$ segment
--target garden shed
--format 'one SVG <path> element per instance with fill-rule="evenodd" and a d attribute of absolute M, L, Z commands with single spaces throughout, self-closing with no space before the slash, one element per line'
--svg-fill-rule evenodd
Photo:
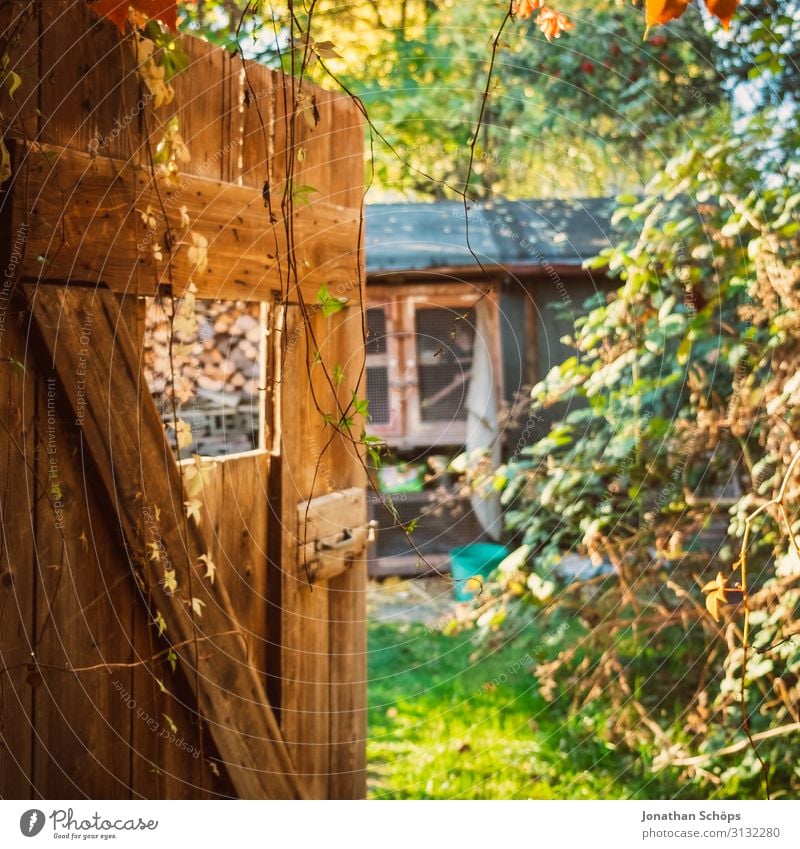
<path fill-rule="evenodd" d="M 585 269 L 582 264 L 610 245 L 613 237 L 613 198 L 567 200 L 489 201 L 470 209 L 467 247 L 464 204 L 457 202 L 367 205 L 366 251 L 368 328 L 366 380 L 371 432 L 383 438 L 393 450 L 397 472 L 382 470 L 386 491 L 370 501 L 372 518 L 379 528 L 369 567 L 375 575 L 419 572 L 420 558 L 397 523 L 417 521 L 413 542 L 431 566 L 446 568 L 448 549 L 498 534 L 497 518 L 491 528 L 474 513 L 473 498 L 446 469 L 448 461 L 465 449 L 486 448 L 497 459 L 515 449 L 521 439 L 528 444 L 546 432 L 546 418 L 529 421 L 529 388 L 574 351 L 562 342 L 589 297 L 613 288 L 604 273 Z M 511 413 L 518 399 L 525 410 L 520 422 Z"/>

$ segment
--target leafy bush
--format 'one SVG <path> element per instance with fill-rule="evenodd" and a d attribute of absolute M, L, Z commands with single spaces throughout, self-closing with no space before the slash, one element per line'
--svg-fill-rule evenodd
<path fill-rule="evenodd" d="M 617 704 L 617 734 L 646 727 L 662 748 L 660 764 L 682 763 L 703 781 L 756 782 L 769 774 L 774 788 L 800 788 L 797 754 L 785 736 L 800 716 L 800 625 L 797 618 L 800 559 L 795 539 L 800 476 L 794 472 L 781 490 L 790 460 L 799 449 L 797 403 L 800 399 L 800 246 L 796 176 L 775 166 L 798 140 L 795 128 L 784 125 L 775 144 L 775 117 L 767 115 L 740 128 L 737 136 L 706 146 L 701 141 L 673 161 L 647 187 L 643 199 L 623 198 L 617 216 L 636 225 L 640 235 L 607 251 L 594 262 L 619 278 L 622 287 L 575 323 L 574 355 L 532 391 L 535 409 L 560 404 L 565 412 L 546 438 L 525 448 L 495 473 L 494 484 L 503 490 L 508 526 L 521 546 L 501 568 L 496 603 L 481 621 L 490 632 L 531 606 L 546 605 L 583 621 L 587 635 L 539 668 L 540 682 L 551 691 L 569 685 L 585 701 L 600 697 Z M 576 551 L 600 568 L 593 579 L 559 585 L 557 563 Z M 746 519 L 762 507 L 750 524 L 745 577 L 740 550 Z M 745 636 L 741 584 L 747 579 L 750 636 Z M 720 624 L 705 612 L 701 588 L 705 584 L 711 612 L 722 612 Z M 711 755 L 730 745 L 734 761 Z M 741 677 L 744 649 L 750 638 L 744 686 Z M 785 491 L 786 516 L 772 498 Z M 691 759 L 689 752 L 699 748 L 709 756 Z"/>

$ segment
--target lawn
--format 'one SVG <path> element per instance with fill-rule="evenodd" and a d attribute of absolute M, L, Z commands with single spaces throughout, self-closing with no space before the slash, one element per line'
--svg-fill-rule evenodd
<path fill-rule="evenodd" d="M 600 739 L 598 728 L 605 718 L 598 713 L 568 717 L 565 700 L 548 703 L 539 695 L 525 647 L 519 644 L 507 645 L 483 659 L 475 659 L 469 632 L 449 637 L 422 624 L 373 622 L 369 631 L 369 795 L 376 799 L 538 799 L 671 798 L 689 795 L 668 773 L 652 774 L 640 753 L 620 750 Z"/>

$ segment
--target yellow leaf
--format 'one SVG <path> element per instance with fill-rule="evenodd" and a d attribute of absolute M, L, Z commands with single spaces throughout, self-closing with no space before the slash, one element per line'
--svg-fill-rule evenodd
<path fill-rule="evenodd" d="M 190 234 L 192 241 L 192 245 L 188 250 L 187 255 L 190 262 L 194 264 L 196 273 L 202 275 L 207 270 L 208 264 L 208 242 L 206 238 L 198 233 L 193 232 Z"/>
<path fill-rule="evenodd" d="M 716 593 L 710 593 L 706 598 L 706 608 L 711 614 L 715 621 L 719 621 L 719 600 Z"/>
<path fill-rule="evenodd" d="M 180 450 L 187 448 L 192 444 L 192 438 L 191 425 L 181 419 L 177 419 L 175 424 L 177 445 Z"/>
<path fill-rule="evenodd" d="M 208 554 L 204 554 L 199 557 L 199 561 L 205 564 L 206 568 L 206 572 L 204 577 L 208 578 L 213 585 L 216 573 L 216 566 L 213 562 Z"/>
<path fill-rule="evenodd" d="M 200 501 L 195 499 L 183 503 L 186 510 L 187 518 L 194 518 L 195 522 L 199 526 L 201 522 L 201 516 L 200 509 L 202 505 Z"/>
<path fill-rule="evenodd" d="M 164 589 L 167 594 L 172 595 L 178 587 L 177 583 L 175 570 L 165 569 L 164 576 L 161 582 Z"/>
<path fill-rule="evenodd" d="M 202 617 L 203 607 L 205 606 L 205 602 L 195 597 L 193 597 L 191 602 L 192 610 L 198 617 Z"/>
<path fill-rule="evenodd" d="M 2 138 L 0 138 L 0 183 L 4 182 L 10 178 L 12 174 L 10 154 Z"/>

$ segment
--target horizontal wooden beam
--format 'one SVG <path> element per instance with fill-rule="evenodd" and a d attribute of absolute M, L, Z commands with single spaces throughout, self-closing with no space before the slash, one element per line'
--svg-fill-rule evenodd
<path fill-rule="evenodd" d="M 482 290 L 489 286 L 495 286 L 510 278 L 524 285 L 532 285 L 549 282 L 552 286 L 555 279 L 561 278 L 565 281 L 592 279 L 593 272 L 577 263 L 549 263 L 546 268 L 540 263 L 533 261 L 529 263 L 500 264 L 489 262 L 483 262 L 483 269 L 477 264 L 433 267 L 421 269 L 393 270 L 374 270 L 369 272 L 367 282 L 369 289 L 402 285 L 415 285 L 428 288 L 437 286 L 449 287 L 468 284 L 478 290 Z M 605 277 L 605 270 L 593 273 Z"/>
<path fill-rule="evenodd" d="M 26 247 L 21 270 L 24 280 L 39 282 L 78 281 L 104 285 L 118 294 L 154 295 L 159 286 L 169 285 L 179 295 L 191 281 L 197 286 L 197 297 L 268 301 L 279 291 L 291 302 L 298 302 L 297 282 L 306 302 L 314 302 L 319 286 L 324 283 L 333 295 L 358 297 L 360 210 L 314 200 L 314 192 L 295 199 L 293 235 L 297 273 L 290 278 L 286 228 L 282 221 L 272 222 L 259 189 L 192 175 L 181 176 L 175 185 L 141 167 L 60 147 L 16 144 L 12 179 L 14 232 L 24 232 Z M 282 186 L 272 188 L 272 210 L 279 214 Z M 204 251 L 208 267 L 202 268 Z"/>

